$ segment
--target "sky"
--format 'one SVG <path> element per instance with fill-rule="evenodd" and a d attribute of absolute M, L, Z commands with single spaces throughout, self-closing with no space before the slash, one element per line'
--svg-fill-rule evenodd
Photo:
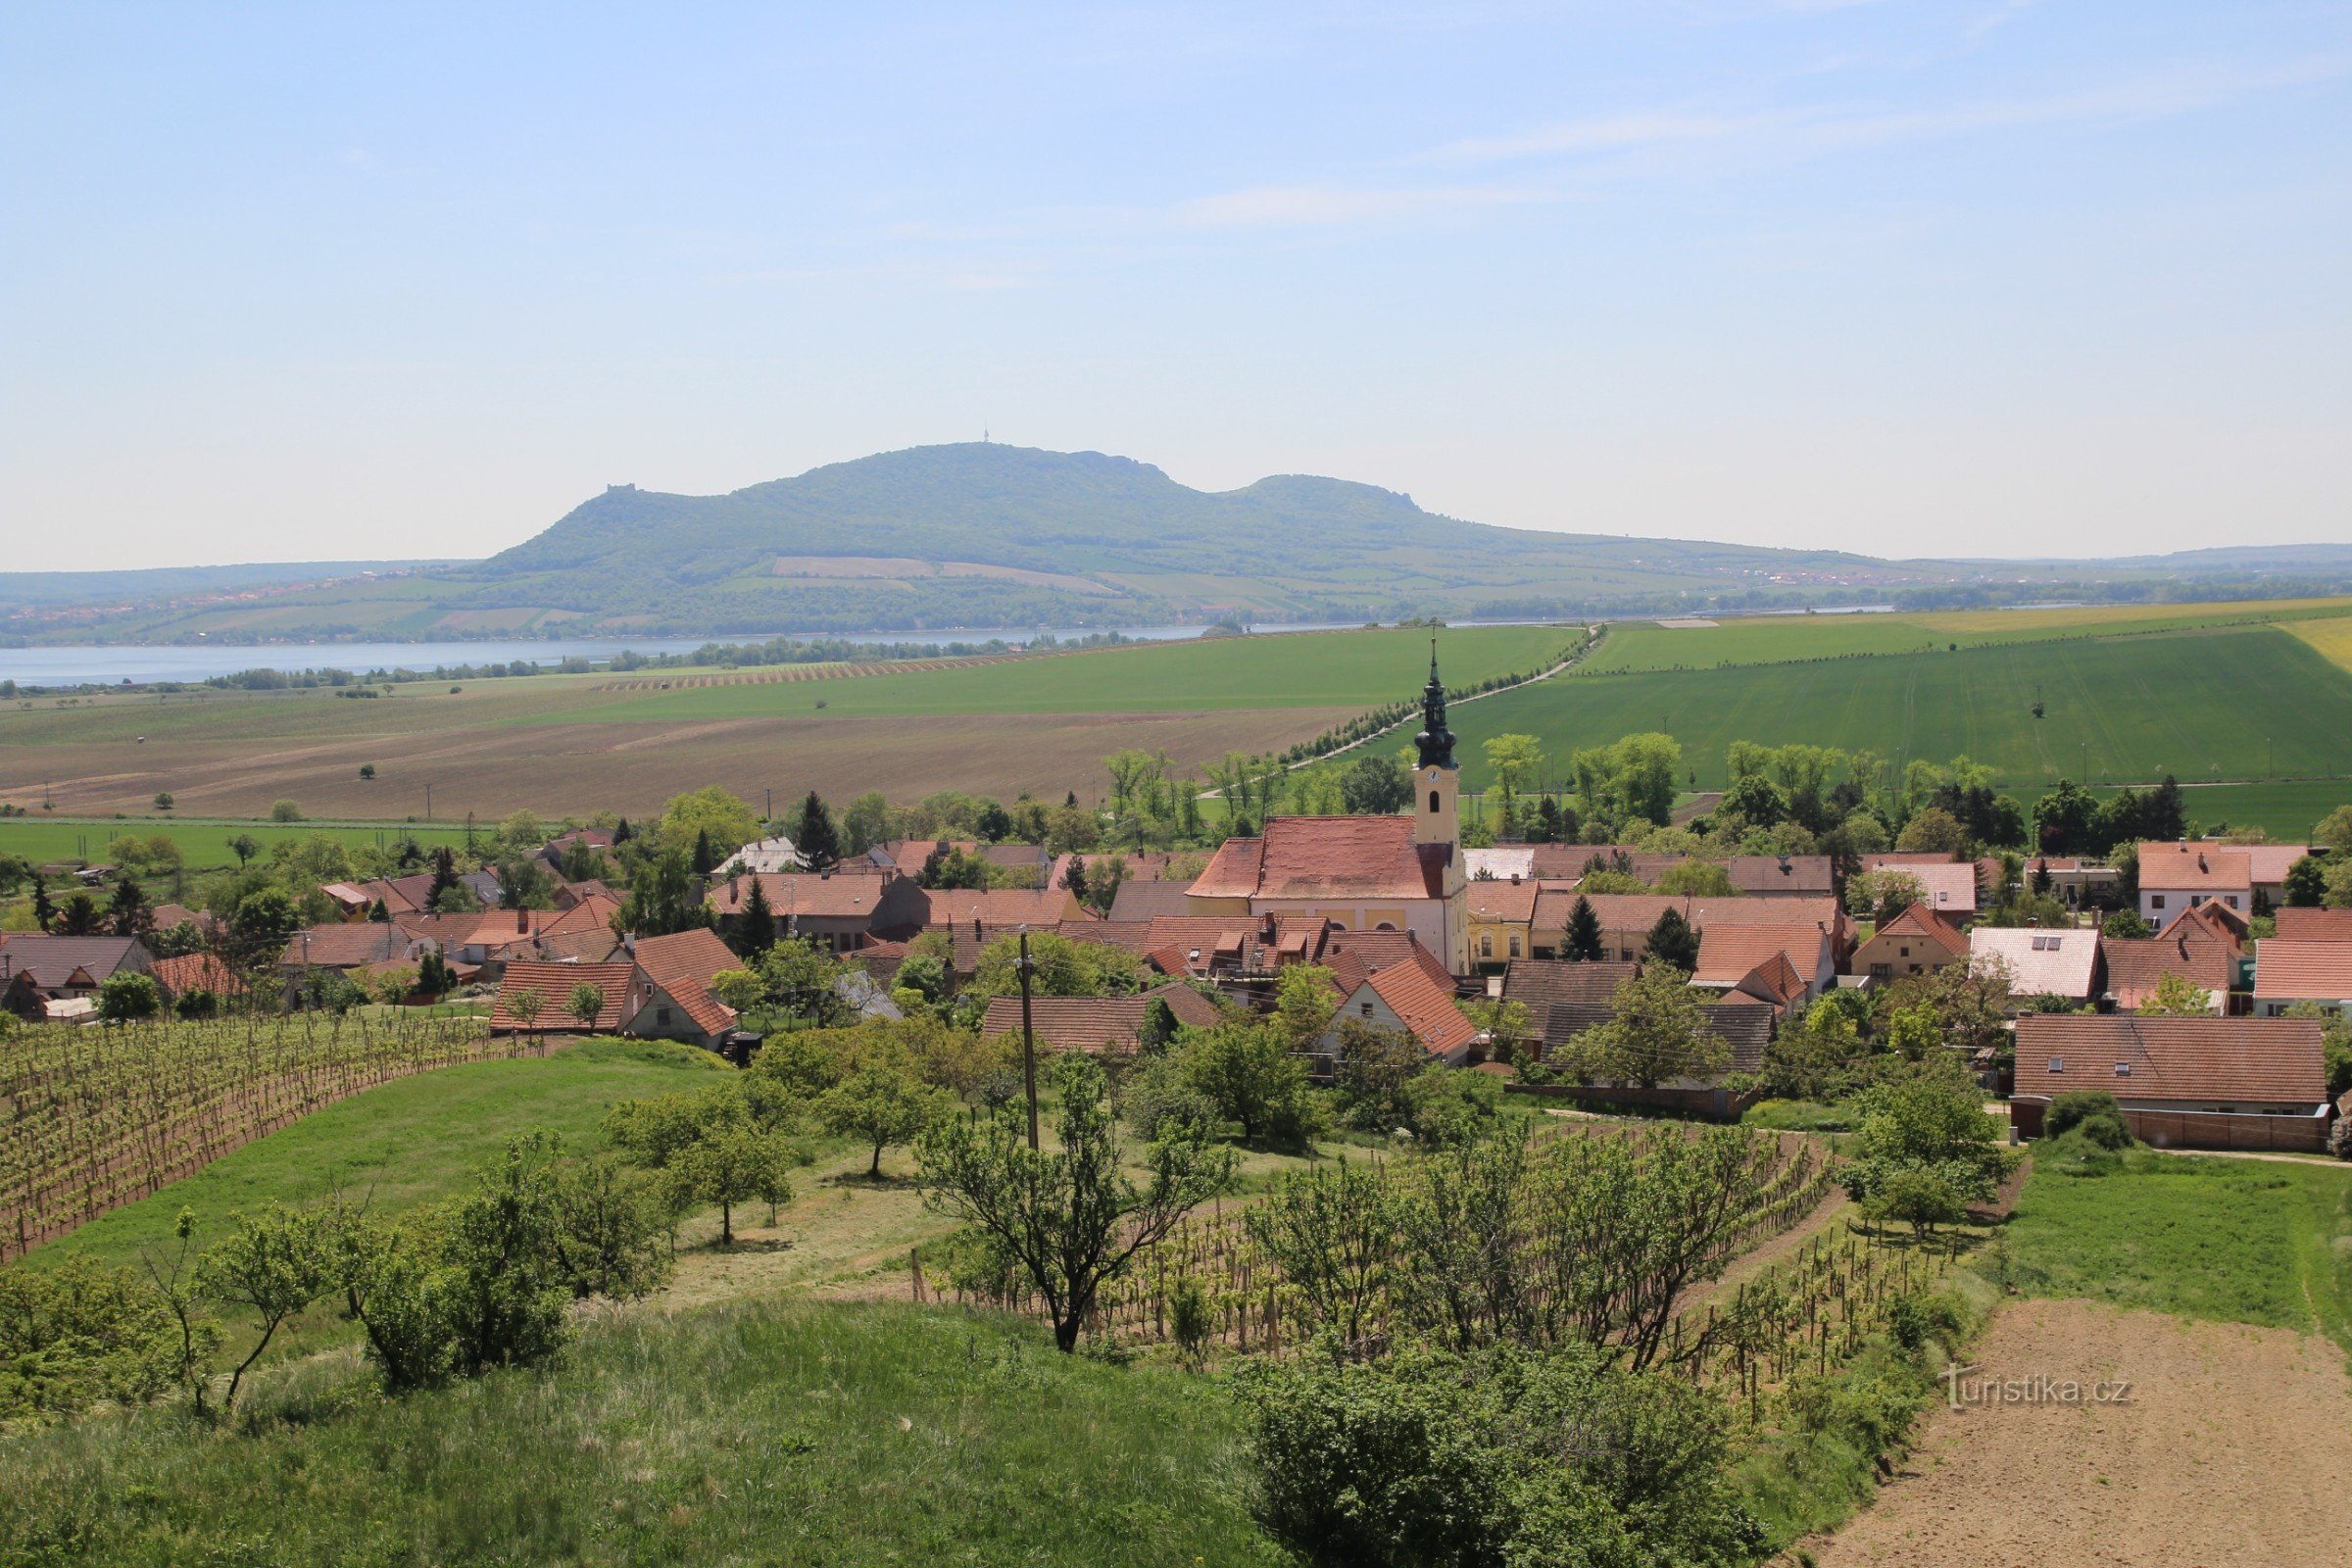
<path fill-rule="evenodd" d="M 1134 457 L 1207 490 L 1298 471 L 1379 483 L 1450 515 L 1518 526 L 1912 555 L 2100 556 L 2232 544 L 2352 540 L 2352 4 L 1659 0 L 1639 4 L 841 5 L 0 4 L 0 570 L 484 555 L 524 539 L 611 483 L 719 492 L 881 450 L 975 438 Z"/>

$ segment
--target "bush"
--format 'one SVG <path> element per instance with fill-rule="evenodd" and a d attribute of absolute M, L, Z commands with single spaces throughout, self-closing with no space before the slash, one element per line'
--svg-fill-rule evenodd
<path fill-rule="evenodd" d="M 1264 1521 L 1276 1536 L 1313 1563 L 1491 1566 L 1571 1563 L 1671 1564 L 1747 1560 L 1760 1542 L 1760 1530 L 1723 1479 L 1727 1443 L 1722 1409 L 1708 1395 L 1678 1380 L 1609 1371 L 1587 1349 L 1544 1355 L 1503 1348 L 1469 1357 L 1411 1348 L 1379 1362 L 1345 1362 L 1319 1355 L 1248 1367 L 1241 1388 L 1252 1417 Z"/>
<path fill-rule="evenodd" d="M 109 976 L 100 986 L 97 1009 L 100 1017 L 113 1022 L 125 1022 L 152 1018 L 162 1011 L 162 994 L 155 980 L 145 973 L 123 970 Z"/>
<path fill-rule="evenodd" d="M 35 1269 L 21 1264 L 0 1270 L 0 1426 L 68 1417 L 103 1400 L 137 1402 L 155 1397 L 173 1385 L 177 1333 L 161 1297 L 127 1268 L 107 1268 L 75 1258 L 54 1269 Z"/>
<path fill-rule="evenodd" d="M 2111 1093 L 2082 1090 L 2061 1095 L 2052 1100 L 2044 1118 L 2044 1135 L 2058 1138 L 2080 1127 L 2087 1141 L 2107 1150 L 2124 1150 L 2134 1143 L 2119 1104 Z"/>
<path fill-rule="evenodd" d="M 2123 1157 L 2116 1148 L 2094 1140 L 2091 1123 L 2082 1123 L 2054 1138 L 2045 1138 L 2036 1145 L 2034 1157 L 2037 1168 L 2063 1175 L 2095 1178 L 2116 1174 L 2123 1166 Z"/>
<path fill-rule="evenodd" d="M 290 799 L 284 799 L 273 803 L 270 811 L 270 821 L 278 823 L 293 823 L 305 820 L 305 816 L 298 805 Z"/>

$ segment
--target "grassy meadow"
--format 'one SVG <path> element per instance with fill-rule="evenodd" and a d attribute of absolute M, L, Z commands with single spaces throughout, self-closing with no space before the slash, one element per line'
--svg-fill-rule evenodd
<path fill-rule="evenodd" d="M 755 1301 L 663 1317 L 638 1309 L 592 1323 L 553 1371 L 495 1373 L 476 1382 L 394 1400 L 362 1391 L 354 1357 L 328 1357 L 265 1380 L 239 1432 L 204 1431 L 174 1408 L 123 1415 L 0 1442 L 0 1563 L 479 1564 L 558 1561 L 587 1565 L 785 1562 L 822 1568 L 887 1563 L 1085 1565 L 1282 1562 L 1250 1519 L 1237 1410 L 1214 1383 L 1178 1372 L 1058 1356 L 1035 1325 L 947 1308 Z"/>
<path fill-rule="evenodd" d="M 2185 1316 L 2325 1333 L 2352 1351 L 2352 1168 L 2327 1161 L 2252 1160 L 2133 1151 L 2114 1176 L 2078 1177 L 2036 1167 L 2005 1231 L 2020 1287 L 2041 1297 L 2083 1298 Z"/>
<path fill-rule="evenodd" d="M 264 858 L 277 842 L 318 836 L 328 837 L 351 848 L 388 846 L 407 834 L 428 848 L 464 842 L 465 830 L 445 824 L 328 822 L 277 823 L 237 819 L 190 818 L 150 810 L 140 817 L 58 819 L 47 815 L 0 819 L 0 853 L 18 855 L 37 864 L 79 859 L 104 861 L 109 841 L 125 834 L 169 836 L 181 851 L 189 873 L 235 865 L 229 840 L 247 834 L 261 845 Z"/>

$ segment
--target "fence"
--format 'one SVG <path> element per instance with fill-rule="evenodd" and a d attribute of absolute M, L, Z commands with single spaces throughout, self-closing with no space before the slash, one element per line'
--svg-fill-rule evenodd
<path fill-rule="evenodd" d="M 2134 1137 L 2153 1147 L 2248 1152 L 2281 1152 L 2325 1153 L 2331 1117 L 2321 1115 L 2298 1115 L 2123 1108 L 2123 1117 Z M 2021 1138 L 2040 1137 L 2046 1102 L 2031 1099 L 2011 1102 L 2013 1125 Z"/>

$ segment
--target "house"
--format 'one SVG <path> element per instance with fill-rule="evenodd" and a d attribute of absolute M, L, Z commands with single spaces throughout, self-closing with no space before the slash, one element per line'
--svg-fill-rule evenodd
<path fill-rule="evenodd" d="M 2159 935 L 2174 936 L 2184 930 L 2195 929 L 2218 938 L 2243 956 L 2251 939 L 2251 918 L 2248 913 L 2231 908 L 2217 901 L 2207 901 L 2180 910 L 2162 925 Z"/>
<path fill-rule="evenodd" d="M 2118 885 L 2120 873 L 2115 866 L 2076 857 L 2036 856 L 2023 862 L 2021 875 L 2029 890 L 2045 883 L 2050 896 L 2063 900 L 2070 909 L 2099 902 Z"/>
<path fill-rule="evenodd" d="M 494 979 L 497 967 L 511 960 L 609 955 L 612 941 L 611 923 L 619 906 L 615 900 L 591 895 L 567 908 L 551 910 L 485 910 L 467 913 L 398 916 L 391 924 L 424 946 L 438 951 L 447 962 L 488 966 Z"/>
<path fill-rule="evenodd" d="M 220 934 L 221 926 L 220 921 L 208 911 L 195 909 L 176 903 L 165 903 L 154 906 L 151 911 L 156 932 L 168 932 L 184 923 L 191 925 L 208 940 L 216 939 Z"/>
<path fill-rule="evenodd" d="M 1459 777 L 1433 641 L 1430 678 L 1423 692 L 1423 727 L 1416 737 L 1413 811 L 1405 816 L 1269 817 L 1261 837 L 1227 839 L 1187 892 L 1193 913 L 1200 915 L 1302 915 L 1326 919 L 1351 930 L 1409 931 L 1453 973 L 1467 973 L 1470 964 L 1464 892 L 1467 880 L 1458 820 Z"/>
<path fill-rule="evenodd" d="M 1791 856 L 1735 856 L 1724 866 L 1732 886 L 1740 893 L 1752 897 L 1777 898 L 1818 898 L 1835 896 L 1836 889 L 1833 858 L 1824 855 Z"/>
<path fill-rule="evenodd" d="M 1178 1027 L 1211 1027 L 1223 1016 L 1216 1004 L 1188 985 L 1174 982 L 1141 994 L 1106 997 L 1035 997 L 1030 1004 L 1031 1031 L 1039 1047 L 1054 1051 L 1084 1051 L 1130 1054 L 1142 1050 L 1144 1032 L 1156 1006 L 1162 1004 Z M 1018 995 L 991 998 L 980 1026 L 982 1038 L 1020 1037 L 1022 1004 Z"/>
<path fill-rule="evenodd" d="M 2281 907 L 2276 911 L 2276 937 L 2284 940 L 2330 941 L 2352 942 L 2352 908 L 2336 909 L 2310 907 Z"/>
<path fill-rule="evenodd" d="M 1968 958 L 1970 940 L 1954 918 L 1923 903 L 1915 903 L 1882 925 L 1856 949 L 1851 972 L 1885 980 L 1919 975 Z"/>
<path fill-rule="evenodd" d="M 36 933 L 12 933 L 0 938 L 0 989 L 11 993 L 27 1008 L 35 998 L 42 1002 L 63 1002 L 91 997 L 117 972 L 148 972 L 154 960 L 137 938 L 107 936 L 78 937 Z"/>
<path fill-rule="evenodd" d="M 1547 887 L 1540 895 L 1533 921 L 1532 956 L 1541 958 L 1558 956 L 1563 934 L 1580 896 L 1592 905 L 1601 932 L 1602 957 L 1618 961 L 1635 961 L 1645 956 L 1648 933 L 1666 908 L 1675 908 L 1695 931 L 1711 925 L 1753 924 L 1786 925 L 1810 924 L 1829 933 L 1836 953 L 1841 959 L 1853 942 L 1854 925 L 1834 898 L 1703 898 L 1676 895 L 1589 895 Z"/>
<path fill-rule="evenodd" d="M 2262 1017 L 2278 1017 L 2298 1003 L 2310 1003 L 2326 1013 L 2352 1013 L 2352 941 L 2320 941 L 2273 938 L 2256 942 L 2253 1011 Z"/>
<path fill-rule="evenodd" d="M 615 847 L 614 831 L 594 827 L 567 830 L 551 838 L 539 849 L 538 858 L 553 871 L 561 877 L 565 855 L 576 845 L 595 855 L 609 855 Z"/>
<path fill-rule="evenodd" d="M 376 880 L 358 885 L 368 897 L 370 910 L 375 903 L 381 902 L 389 915 L 430 912 L 435 872 L 425 871 L 395 878 Z M 473 898 L 479 907 L 494 906 L 503 897 L 505 892 L 494 874 L 486 869 L 459 874 L 456 882 Z"/>
<path fill-rule="evenodd" d="M 2114 1096 L 2135 1135 L 2152 1144 L 2182 1147 L 2322 1149 L 2329 1118 L 2322 1025 L 2314 1019 L 2147 1017 L 2120 1014 L 2026 1014 L 2017 1019 L 2012 1125 L 2025 1137 L 2038 1136 L 2050 1101 L 2069 1092 L 2102 1092 Z"/>
<path fill-rule="evenodd" d="M 621 1031 L 649 1000 L 652 989 L 634 962 L 579 963 L 519 960 L 507 963 L 494 1004 L 490 1027 L 493 1034 L 615 1033 Z M 599 999 L 596 1012 L 584 1021 L 572 1006 L 581 986 L 593 987 Z"/>
<path fill-rule="evenodd" d="M 1562 1045 L 1577 1033 L 1609 1019 L 1616 991 L 1637 975 L 1639 966 L 1633 962 L 1523 959 L 1510 962 L 1503 972 L 1500 1000 L 1525 1006 L 1530 1033 L 1547 1050 Z"/>
<path fill-rule="evenodd" d="M 2047 996 L 2085 1005 L 2101 991 L 2100 934 L 2092 929 L 1995 928 L 1979 926 L 1970 933 L 1970 964 L 1973 972 L 1984 972 L 1998 963 L 2007 965 L 2012 999 Z"/>
<path fill-rule="evenodd" d="M 1979 906 L 1979 870 L 1976 862 L 1908 853 L 1891 853 L 1863 856 L 1861 865 L 1864 871 L 1889 871 L 1915 878 L 1922 888 L 1921 900 L 1936 910 L 1962 922 L 1974 916 Z"/>
<path fill-rule="evenodd" d="M 334 907 L 339 917 L 345 920 L 366 919 L 375 900 L 363 886 L 349 882 L 337 881 L 323 884 L 318 889 Z"/>
<path fill-rule="evenodd" d="M 645 983 L 647 993 L 626 1026 L 630 1033 L 653 1038 L 678 1040 L 715 1050 L 721 1049 L 736 1027 L 737 1013 L 719 1000 L 711 985 L 720 972 L 743 968 L 743 961 L 712 930 L 697 928 L 672 934 L 635 939 L 628 950 Z"/>
<path fill-rule="evenodd" d="M 2234 948 L 2202 924 L 2177 924 L 2173 935 L 2144 939 L 2100 939 L 2105 975 L 2104 1003 L 2115 1011 L 2135 1011 L 2152 1001 L 2166 976 L 2176 976 L 2209 993 L 2215 1013 L 2226 1011 L 2237 977 L 2238 959 Z"/>
<path fill-rule="evenodd" d="M 309 969 L 356 970 L 369 964 L 389 961 L 412 962 L 421 954 L 423 944 L 398 923 L 362 921 L 349 923 L 333 922 L 311 926 L 293 934 L 278 959 L 277 967 L 287 979 L 297 979 Z"/>
<path fill-rule="evenodd" d="M 154 960 L 147 971 L 158 986 L 165 1007 L 172 1007 L 181 998 L 197 993 L 207 993 L 222 999 L 246 995 L 247 986 L 218 955 L 202 952 Z"/>
<path fill-rule="evenodd" d="M 923 925 L 977 925 L 1012 929 L 1025 924 L 1036 930 L 1092 918 L 1091 913 L 1066 887 L 1058 888 L 918 890 L 925 902 L 927 912 Z"/>
<path fill-rule="evenodd" d="M 1770 1006 L 1785 1017 L 1806 1005 L 1834 984 L 1837 971 L 1830 936 L 1817 925 L 1740 925 L 1718 923 L 1702 929 L 1698 961 L 1689 984 L 1717 993 L 1726 1002 L 1742 995 Z"/>
<path fill-rule="evenodd" d="M 765 896 L 778 937 L 797 936 L 838 953 L 847 953 L 868 940 L 911 939 L 928 923 L 929 906 L 923 891 L 911 879 L 889 870 L 870 874 L 811 873 L 751 873 L 722 880 L 708 893 L 706 903 L 721 920 L 737 920 L 755 881 Z"/>
<path fill-rule="evenodd" d="M 2284 903 L 2284 881 L 2287 872 L 2295 862 L 2314 852 L 2309 844 L 2232 843 L 2220 840 L 2195 841 L 2196 847 L 2218 852 L 2243 855 L 2246 858 L 2253 899 L 2266 908 L 2275 908 Z M 2247 906 L 2249 913 L 2257 906 L 2254 901 Z"/>
<path fill-rule="evenodd" d="M 2170 841 L 2141 843 L 2137 846 L 2140 917 L 2160 927 L 2180 910 L 2210 901 L 2241 913 L 2253 911 L 2253 881 L 2251 858 L 2243 848 Z"/>
<path fill-rule="evenodd" d="M 1119 883 L 1107 918 L 1119 922 L 1139 922 L 1164 916 L 1184 916 L 1189 912 L 1187 883 L 1155 879 L 1140 880 L 1127 879 Z"/>
<path fill-rule="evenodd" d="M 727 875 L 788 872 L 806 869 L 808 862 L 788 837 L 777 835 L 743 846 L 725 859 L 724 870 Z"/>
<path fill-rule="evenodd" d="M 1472 967 L 1482 972 L 1496 972 L 1508 961 L 1530 957 L 1533 950 L 1533 924 L 1540 884 L 1514 876 L 1508 880 L 1469 880 L 1463 895 Z"/>
<path fill-rule="evenodd" d="M 1450 984 L 1442 984 L 1417 963 L 1398 963 L 1362 977 L 1344 992 L 1330 1026 L 1320 1043 L 1322 1056 L 1336 1062 L 1340 1051 L 1343 1026 L 1350 1020 L 1408 1033 L 1418 1040 L 1434 1059 L 1454 1067 L 1468 1063 L 1480 1031 L 1459 1009 Z"/>

